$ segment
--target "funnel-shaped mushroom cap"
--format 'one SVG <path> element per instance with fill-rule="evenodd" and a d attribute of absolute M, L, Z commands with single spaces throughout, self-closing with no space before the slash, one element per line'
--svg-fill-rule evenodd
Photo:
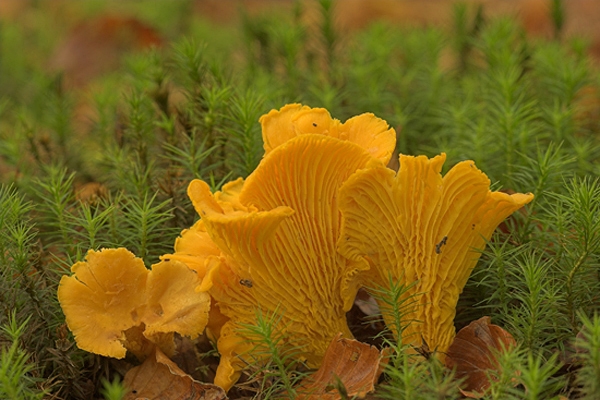
<path fill-rule="evenodd" d="M 176 261 L 163 261 L 154 265 L 148 275 L 146 291 L 147 295 L 145 300 L 146 310 L 142 320 L 146 327 L 144 335 L 150 339 L 156 334 L 177 332 L 181 335 L 193 338 L 201 334 L 207 324 L 210 299 L 206 293 L 198 293 L 195 289 L 199 281 L 196 273 L 184 264 Z"/>
<path fill-rule="evenodd" d="M 173 332 L 193 337 L 201 333 L 206 325 L 210 299 L 206 293 L 198 293 L 194 290 L 198 283 L 197 274 L 182 263 L 171 261 L 164 261 L 153 266 L 152 272 L 144 267 L 143 261 L 124 248 L 87 252 L 86 261 L 74 264 L 72 268 L 73 276 L 62 276 L 58 290 L 58 298 L 66 318 L 69 329 L 73 332 L 78 347 L 89 352 L 122 359 L 129 348 L 137 357 L 143 357 L 152 347 L 152 342 L 170 353 L 173 349 L 172 338 Z"/>
<path fill-rule="evenodd" d="M 289 332 L 288 346 L 301 346 L 304 358 L 314 366 L 319 363 L 333 337 L 340 332 L 346 337 L 351 336 L 346 323 L 345 313 L 351 306 L 359 284 L 356 278 L 362 263 L 350 262 L 336 252 L 336 245 L 342 223 L 337 203 L 338 189 L 347 178 L 357 170 L 372 162 L 379 164 L 368 152 L 356 144 L 322 135 L 307 134 L 290 140 L 271 151 L 244 184 L 239 196 L 240 207 L 228 210 L 222 205 L 223 194 L 218 193 L 213 196 L 207 184 L 198 180 L 192 181 L 188 189 L 188 193 L 210 236 L 224 254 L 218 258 L 211 258 L 211 265 L 202 285 L 216 301 L 222 313 L 231 319 L 222 330 L 217 346 L 221 354 L 221 362 L 214 382 L 228 390 L 235 382 L 243 366 L 238 357 L 261 358 L 255 354 L 242 355 L 250 349 L 239 324 L 256 324 L 256 309 L 260 309 L 265 316 L 279 311 L 282 315 L 278 333 Z M 248 211 L 240 211 L 244 206 Z"/>
<path fill-rule="evenodd" d="M 97 354 L 118 358 L 124 358 L 126 350 L 122 343 L 124 339 L 124 331 L 138 324 L 136 310 L 144 302 L 146 282 L 149 272 L 144 265 L 143 261 L 125 249 L 106 249 L 98 252 L 88 251 L 85 262 L 75 263 L 71 269 L 73 276 L 62 276 L 58 290 L 58 298 L 66 318 L 67 325 L 74 335 L 78 348 Z"/>
<path fill-rule="evenodd" d="M 207 263 L 210 258 L 221 255 L 221 251 L 218 246 L 214 243 L 205 229 L 203 220 L 199 220 L 191 228 L 183 230 L 180 237 L 177 238 L 174 247 L 175 253 L 165 255 L 160 258 L 165 259 L 176 260 L 184 263 L 197 272 L 200 279 L 203 279 L 207 271 Z M 247 212 L 248 208 L 242 205 L 239 201 L 239 195 L 244 183 L 243 179 L 239 179 L 225 184 L 220 192 L 215 194 L 215 200 L 221 209 L 225 210 L 229 213 L 233 213 L 237 211 Z"/>
<path fill-rule="evenodd" d="M 197 272 L 199 279 L 203 279 L 207 271 L 206 263 L 208 258 L 212 256 L 219 256 L 221 252 L 211 239 L 205 229 L 203 221 L 199 220 L 191 228 L 183 230 L 180 237 L 177 237 L 174 248 L 175 252 L 172 254 L 166 254 L 161 257 L 162 260 L 173 260 L 185 263 L 190 268 Z"/>
<path fill-rule="evenodd" d="M 533 199 L 533 194 L 508 194 L 489 191 L 490 181 L 470 160 L 455 165 L 443 178 L 440 173 L 445 158 L 444 154 L 433 158 L 400 156 L 400 169 L 397 175 L 391 170 L 384 167 L 368 168 L 358 172 L 348 180 L 340 190 L 340 208 L 344 217 L 343 228 L 338 245 L 339 252 L 351 259 L 363 261 L 371 266 L 368 272 L 368 286 L 389 288 L 389 273 L 394 280 L 409 288 L 403 299 L 408 305 L 403 324 L 410 324 L 402 333 L 402 341 L 420 347 L 423 339 L 431 351 L 444 352 L 449 347 L 455 334 L 453 323 L 458 298 L 486 243 L 501 221 Z M 381 301 L 380 306 L 385 315 L 385 305 Z"/>
<path fill-rule="evenodd" d="M 305 134 L 320 134 L 355 143 L 367 150 L 369 154 L 387 164 L 395 148 L 396 140 L 396 134 L 394 129 L 388 127 L 387 122 L 369 113 L 362 114 L 349 119 L 344 123 L 332 118 L 328 111 L 322 108 L 312 108 L 298 104 L 289 104 L 278 110 L 273 110 L 260 118 L 263 136 L 265 155 L 278 146 L 297 136 Z"/>

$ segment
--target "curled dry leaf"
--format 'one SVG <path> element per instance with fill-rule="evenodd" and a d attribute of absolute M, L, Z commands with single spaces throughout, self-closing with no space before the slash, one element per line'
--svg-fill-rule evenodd
<path fill-rule="evenodd" d="M 124 385 L 129 390 L 123 400 L 150 399 L 175 400 L 213 400 L 228 399 L 223 389 L 215 385 L 202 383 L 195 380 L 183 371 L 157 348 L 154 355 L 147 358 L 143 364 L 128 371 L 124 379 Z"/>
<path fill-rule="evenodd" d="M 497 353 L 517 345 L 512 335 L 500 327 L 492 324 L 489 316 L 485 316 L 471 323 L 459 331 L 447 352 L 445 364 L 450 369 L 455 368 L 456 379 L 464 379 L 462 392 L 464 396 L 471 398 L 481 398 L 490 386 L 489 372 L 498 369 Z"/>
<path fill-rule="evenodd" d="M 298 400 L 313 400 L 324 399 L 328 400 L 341 399 L 340 391 L 345 391 L 345 395 L 349 397 L 357 396 L 362 399 L 370 392 L 374 390 L 374 385 L 382 371 L 385 355 L 374 347 L 356 340 L 343 338 L 338 333 L 329 346 L 324 357 L 322 365 L 316 373 L 301 383 L 298 389 Z"/>

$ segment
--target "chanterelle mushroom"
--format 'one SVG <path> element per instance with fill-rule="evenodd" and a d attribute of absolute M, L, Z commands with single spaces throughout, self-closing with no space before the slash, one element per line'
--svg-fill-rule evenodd
<path fill-rule="evenodd" d="M 402 332 L 402 342 L 419 347 L 426 344 L 431 351 L 437 350 L 438 354 L 447 350 L 455 335 L 453 323 L 457 301 L 460 294 L 486 243 L 501 221 L 533 199 L 533 194 L 509 194 L 489 191 L 490 181 L 470 160 L 455 165 L 443 178 L 440 172 L 445 159 L 443 154 L 430 159 L 424 156 L 401 156 L 399 174 L 381 165 L 359 171 L 347 180 L 340 190 L 340 209 L 343 215 L 343 227 L 338 243 L 338 249 L 344 256 L 357 261 L 361 260 L 371 268 L 365 273 L 367 286 L 389 288 L 389 273 L 395 281 L 409 288 L 402 299 L 408 304 L 402 325 L 408 325 Z M 379 302 L 388 325 L 393 325 L 384 303 Z"/>
<path fill-rule="evenodd" d="M 151 271 L 145 268 L 143 261 L 124 248 L 90 251 L 86 254 L 86 261 L 74 264 L 71 269 L 74 275 L 62 277 L 58 290 L 58 298 L 66 318 L 69 329 L 73 332 L 78 347 L 89 352 L 116 358 L 123 358 L 128 349 L 141 359 L 150 352 L 153 345 L 157 345 L 168 354 L 174 353 L 173 333 L 194 337 L 202 332 L 207 322 L 210 297 L 205 293 L 199 293 L 194 290 L 198 284 L 197 273 L 180 262 L 166 260 L 154 265 Z"/>
<path fill-rule="evenodd" d="M 258 168 L 250 175 L 237 195 L 231 185 L 239 185 L 238 181 L 225 185 L 222 192 L 212 194 L 207 184 L 199 180 L 192 181 L 187 191 L 201 219 L 202 226 L 223 254 L 207 257 L 203 263 L 208 273 L 199 289 L 210 293 L 223 314 L 230 319 L 221 329 L 217 345 L 222 358 L 214 382 L 228 390 L 236 381 L 245 363 L 261 358 L 244 335 L 241 324 L 255 324 L 257 308 L 265 314 L 281 312 L 282 316 L 277 328 L 279 333 L 288 333 L 286 347 L 301 347 L 301 357 L 314 366 L 318 365 L 333 337 L 340 332 L 345 337 L 351 337 L 344 315 L 351 306 L 359 285 L 357 277 L 363 264 L 347 260 L 335 250 L 342 219 L 337 204 L 338 189 L 350 175 L 372 163 L 380 165 L 388 161 L 395 144 L 395 132 L 383 121 L 369 114 L 353 118 L 343 124 L 321 111 L 292 104 L 261 118 L 267 153 Z M 315 125 L 329 127 L 319 132 L 306 132 L 299 128 Z"/>
<path fill-rule="evenodd" d="M 265 152 L 265 156 L 275 148 L 293 138 L 305 134 L 321 134 L 357 144 L 364 149 L 375 158 L 379 159 L 387 164 L 395 148 L 396 140 L 395 131 L 389 127 L 385 121 L 376 117 L 371 113 L 365 113 L 351 118 L 344 122 L 332 118 L 327 110 L 323 108 L 312 108 L 298 104 L 289 104 L 278 110 L 273 110 L 260 118 Z"/>

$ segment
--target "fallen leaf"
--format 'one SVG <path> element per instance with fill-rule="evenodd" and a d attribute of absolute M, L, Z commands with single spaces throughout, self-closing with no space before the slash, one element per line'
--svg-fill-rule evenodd
<path fill-rule="evenodd" d="M 164 43 L 158 32 L 152 27 L 134 18 L 130 17 L 107 15 L 101 15 L 79 24 L 72 29 L 64 40 L 55 50 L 49 62 L 50 70 L 64 73 L 64 83 L 69 87 L 81 87 L 97 76 L 117 68 L 122 57 L 132 51 L 140 50 L 155 46 L 159 47 Z"/>
<path fill-rule="evenodd" d="M 298 388 L 299 395 L 296 400 L 330 400 L 346 398 L 356 396 L 363 399 L 369 391 L 374 391 L 374 385 L 382 371 L 386 356 L 376 348 L 367 344 L 351 339 L 341 338 L 341 334 L 338 334 L 329 345 L 320 368 L 315 374 L 301 382 Z M 343 398 L 340 392 L 344 393 Z"/>
<path fill-rule="evenodd" d="M 81 202 L 90 205 L 95 205 L 99 203 L 101 199 L 106 199 L 109 193 L 108 188 L 102 184 L 97 182 L 88 182 L 76 187 L 76 199 Z"/>
<path fill-rule="evenodd" d="M 492 324 L 489 316 L 484 316 L 465 327 L 458 332 L 446 355 L 445 364 L 447 368 L 455 369 L 455 375 L 457 379 L 465 379 L 461 391 L 465 397 L 474 398 L 481 398 L 490 386 L 489 372 L 498 369 L 497 353 L 517 345 L 512 335 L 500 327 Z"/>
<path fill-rule="evenodd" d="M 381 317 L 381 313 L 375 299 L 362 287 L 358 292 L 352 307 L 346 314 L 348 325 L 355 339 L 361 342 L 381 348 L 384 342 L 384 336 L 378 334 L 385 329 L 385 325 Z"/>
<path fill-rule="evenodd" d="M 377 303 L 377 302 L 365 289 L 361 288 L 358 292 L 355 301 L 355 303 L 358 307 L 365 315 L 370 316 L 376 316 L 381 315 L 381 312 Z"/>
<path fill-rule="evenodd" d="M 124 379 L 124 385 L 129 390 L 123 400 L 151 399 L 172 400 L 216 400 L 227 399 L 225 392 L 222 388 L 211 384 L 205 384 L 197 381 L 183 371 L 157 348 L 153 356 L 149 356 L 143 364 L 128 371 Z"/>

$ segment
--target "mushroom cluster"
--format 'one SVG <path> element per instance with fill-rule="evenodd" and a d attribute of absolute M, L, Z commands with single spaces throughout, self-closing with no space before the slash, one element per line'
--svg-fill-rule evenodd
<path fill-rule="evenodd" d="M 74 275 L 62 277 L 58 289 L 58 298 L 66 318 L 67 325 L 74 335 L 79 348 L 93 353 L 115 358 L 124 358 L 127 350 L 141 359 L 152 353 L 155 346 L 171 356 L 175 350 L 173 339 L 175 332 L 185 336 L 195 337 L 202 333 L 207 323 L 210 298 L 207 294 L 195 291 L 198 281 L 197 274 L 183 263 L 165 260 L 155 265 L 148 271 L 142 260 L 124 248 L 87 252 L 86 261 L 74 264 L 71 269 Z"/>
<path fill-rule="evenodd" d="M 261 117 L 265 154 L 259 166 L 246 180 L 238 179 L 226 184 L 214 194 L 207 183 L 196 179 L 188 186 L 188 195 L 201 219 L 177 238 L 173 254 L 166 255 L 151 271 L 142 272 L 143 264 L 122 249 L 88 253 L 88 261 L 73 266 L 74 277 L 63 277 L 58 296 L 79 347 L 101 354 L 122 357 L 126 348 L 135 351 L 128 334 L 133 326 L 143 333 L 139 336 L 157 344 L 156 334 L 174 331 L 193 336 L 204 329 L 222 354 L 214 383 L 228 390 L 236 382 L 246 364 L 262 360 L 265 354 L 250 341 L 243 326 L 256 324 L 257 310 L 263 315 L 281 314 L 276 329 L 284 338 L 282 351 L 291 350 L 311 367 L 319 367 L 330 341 L 337 336 L 352 338 L 345 318 L 360 287 L 389 287 L 390 278 L 410 289 L 404 294 L 412 299 L 401 331 L 393 330 L 398 339 L 416 346 L 426 345 L 443 353 L 454 337 L 453 319 L 458 298 L 483 248 L 500 221 L 533 199 L 533 195 L 491 192 L 489 179 L 469 161 L 457 164 L 443 178 L 440 172 L 445 154 L 433 158 L 401 156 L 399 173 L 386 167 L 395 148 L 396 134 L 384 121 L 367 112 L 343 122 L 332 118 L 327 110 L 291 104 Z M 179 307 L 178 321 L 197 319 L 193 327 L 180 328 L 159 319 Z M 91 311 L 117 315 L 116 320 L 98 319 L 100 326 L 93 325 Z M 84 312 L 75 295 L 77 290 L 94 299 Z M 162 274 L 161 289 L 154 289 L 152 274 Z M 174 300 L 160 302 L 168 294 Z M 176 300 L 185 293 L 189 300 Z M 380 304 L 385 318 L 386 304 Z"/>

